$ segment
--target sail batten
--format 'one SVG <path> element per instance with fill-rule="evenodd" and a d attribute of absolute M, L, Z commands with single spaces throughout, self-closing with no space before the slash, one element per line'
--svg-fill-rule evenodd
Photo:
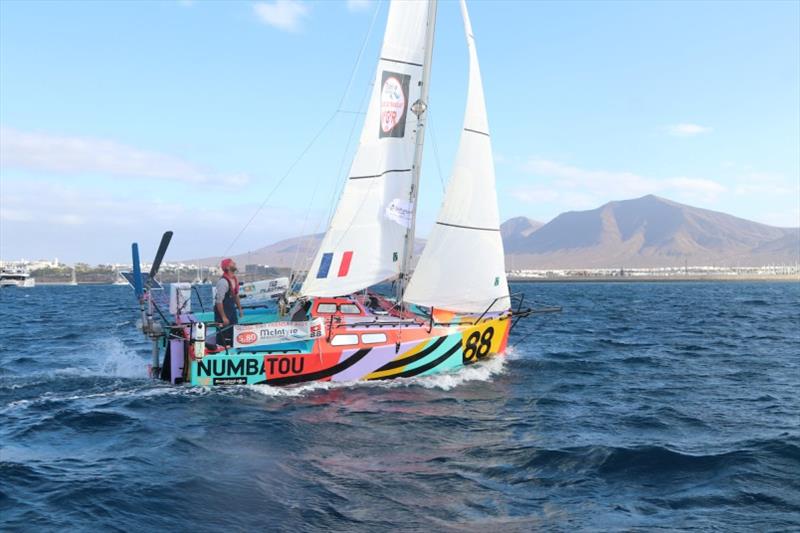
<path fill-rule="evenodd" d="M 471 226 L 468 226 L 437 221 L 436 224 L 451 227 L 463 229 L 473 230 L 480 231 L 487 231 L 498 232 L 501 230 L 498 228 L 487 228 Z"/>
<path fill-rule="evenodd" d="M 467 313 L 508 310 L 510 303 L 505 271 L 503 246 L 500 232 L 494 169 L 488 121 L 476 49 L 465 1 L 460 0 L 469 55 L 469 82 L 463 128 L 452 173 L 441 209 L 413 275 L 403 297 L 404 301 L 429 307 Z"/>
<path fill-rule="evenodd" d="M 380 60 L 383 61 L 392 62 L 402 64 L 410 65 L 419 67 L 423 67 L 423 63 L 417 63 L 395 59 L 381 57 Z"/>
<path fill-rule="evenodd" d="M 350 180 L 378 178 L 390 173 L 406 172 L 410 172 L 413 170 L 410 168 L 406 169 L 401 169 L 387 170 L 379 174 L 370 175 L 362 176 L 350 176 L 349 178 Z"/>
<path fill-rule="evenodd" d="M 417 136 L 416 118 L 410 111 L 412 104 L 419 99 L 424 68 L 428 2 L 394 2 L 390 4 L 385 34 L 371 95 L 358 147 L 337 207 L 301 291 L 304 296 L 338 296 L 352 293 L 399 275 L 407 232 L 412 223 L 413 209 L 410 203 Z"/>

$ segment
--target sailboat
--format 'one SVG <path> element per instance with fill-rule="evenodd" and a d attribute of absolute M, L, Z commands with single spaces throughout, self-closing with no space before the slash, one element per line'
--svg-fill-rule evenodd
<path fill-rule="evenodd" d="M 437 1 L 394 1 L 390 3 L 386 29 L 359 146 L 333 217 L 294 304 L 282 313 L 248 312 L 233 330 L 233 347 L 216 346 L 213 311 L 191 312 L 191 297 L 176 289 L 169 293 L 169 322 L 161 325 L 156 317 L 166 315 L 152 295 L 157 271 L 172 232 L 165 235 L 149 275 L 138 273 L 138 246 L 134 244 L 134 273 L 130 277 L 141 305 L 143 331 L 154 340 L 152 374 L 170 382 L 206 386 L 251 384 L 286 385 L 315 381 L 381 380 L 417 376 L 456 369 L 505 352 L 512 323 L 529 312 L 509 294 L 501 239 L 490 134 L 475 41 L 465 1 L 460 2 L 469 59 L 467 102 L 455 163 L 436 222 L 412 273 L 417 201 L 425 134 Z M 392 280 L 397 291 L 392 295 L 381 295 L 370 288 Z"/>

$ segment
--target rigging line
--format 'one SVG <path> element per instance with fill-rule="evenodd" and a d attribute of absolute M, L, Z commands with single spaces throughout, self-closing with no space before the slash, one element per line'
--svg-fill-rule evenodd
<path fill-rule="evenodd" d="M 335 201 L 337 197 L 341 197 L 344 191 L 344 186 L 347 182 L 348 176 L 345 176 L 339 180 L 341 184 L 335 183 L 332 193 L 327 216 L 324 222 L 329 226 L 335 213 L 335 209 L 338 203 Z M 342 176 L 349 149 L 358 123 L 357 117 L 353 119 L 339 167 L 336 174 L 338 176 Z M 359 107 L 363 107 L 364 102 L 371 93 L 374 83 L 370 82 L 366 90 L 361 99 Z M 304 262 L 308 261 L 309 257 L 316 253 L 316 249 L 311 253 L 304 247 L 305 256 Z M 318 232 L 322 219 L 320 219 L 315 228 L 314 235 Z M 313 235 L 309 235 L 305 241 L 306 245 L 311 242 Z M 293 262 L 293 272 L 295 267 Z M 308 264 L 309 268 L 313 265 Z M 310 258 L 313 263 L 313 257 Z"/>
<path fill-rule="evenodd" d="M 347 176 L 342 175 L 349 149 L 358 121 L 355 118 L 352 123 L 345 148 L 342 154 L 342 156 L 337 174 L 340 178 L 340 183 L 336 184 L 332 191 L 330 204 L 327 217 L 326 224 L 329 228 L 339 201 L 344 193 L 344 189 L 347 183 Z M 360 109 L 365 109 L 365 102 L 371 94 L 374 87 L 374 79 L 371 79 L 367 85 L 357 108 Z M 379 10 L 376 9 L 373 19 L 373 25 Z M 372 25 L 370 27 L 370 34 L 372 29 Z M 378 57 L 381 56 L 379 51 Z"/>
<path fill-rule="evenodd" d="M 320 185 L 321 180 L 319 176 L 317 176 L 310 200 L 309 199 L 308 205 L 301 229 L 301 235 L 305 235 L 306 227 L 311 211 L 312 211 L 315 198 Z M 294 273 L 298 256 L 300 252 L 300 247 L 296 247 L 290 272 L 290 285 L 294 285 Z M 308 236 L 304 240 L 308 241 L 312 237 Z M 288 292 L 291 292 L 292 286 L 288 287 Z M 301 243 L 306 245 L 307 243 Z"/>
<path fill-rule="evenodd" d="M 333 249 L 338 249 L 341 243 L 347 236 L 353 226 L 356 217 L 352 217 L 347 227 L 339 238 L 335 245 L 334 244 Z M 361 211 L 374 187 L 377 180 L 370 180 L 370 182 L 365 195 L 363 197 L 361 203 L 356 211 L 357 212 Z M 407 147 L 407 151 L 410 151 L 411 147 Z M 346 183 L 350 180 L 346 179 L 345 182 Z M 344 190 L 342 190 L 343 195 Z"/>
<path fill-rule="evenodd" d="M 223 255 L 227 255 L 228 253 L 255 218 L 259 214 L 273 194 L 317 140 L 338 114 L 352 86 L 354 78 L 375 23 L 381 4 L 377 4 L 375 10 L 371 23 L 363 42 L 344 92 L 337 106 L 336 110 L 317 133 L 301 153 L 299 157 L 292 163 L 287 171 L 281 178 L 262 203 L 226 249 Z M 309 204 L 309 212 L 311 207 Z"/>
<path fill-rule="evenodd" d="M 359 120 L 354 119 L 349 132 L 345 148 L 342 154 L 338 171 L 336 175 L 339 177 L 339 183 L 335 183 L 335 186 L 332 192 L 326 222 L 329 227 L 335 212 L 335 209 L 338 204 L 337 199 L 340 199 L 344 191 L 344 188 L 347 182 L 347 176 L 343 174 L 344 167 L 353 137 Z M 374 87 L 374 82 L 371 81 L 367 86 L 359 104 L 359 108 L 363 108 L 365 102 L 371 93 Z"/>
<path fill-rule="evenodd" d="M 375 25 L 380 8 L 380 3 L 376 3 L 376 7 L 369 27 L 363 41 L 356 61 L 351 72 L 350 78 L 344 93 L 341 98 L 337 107 L 337 112 L 344 114 L 353 114 L 354 118 L 336 176 L 341 176 L 347 154 L 357 122 L 358 115 L 367 113 L 347 110 L 342 110 L 342 106 L 348 96 L 366 48 Z M 314 231 L 304 239 L 302 245 L 296 251 L 292 264 L 292 268 L 289 276 L 293 278 L 298 268 L 297 260 L 302 248 L 303 252 L 303 263 L 307 262 L 309 254 L 306 248 L 319 229 L 321 219 L 316 224 Z M 333 215 L 334 199 L 332 194 L 331 202 L 326 219 L 328 225 Z M 370 83 L 368 90 L 362 98 L 358 107 L 359 109 L 363 108 L 364 99 L 371 91 L 372 82 Z M 335 186 L 333 192 L 334 195 L 340 187 Z M 346 183 L 345 179 L 342 183 Z"/>
<path fill-rule="evenodd" d="M 342 234 L 339 239 L 336 243 L 333 248 L 338 249 L 341 243 L 348 234 L 352 227 L 355 221 L 355 217 L 353 217 L 347 227 Z M 375 180 L 370 180 L 369 186 L 366 193 L 363 198 L 357 212 L 361 210 L 366 204 L 369 195 L 375 186 Z M 410 155 L 409 153 L 414 149 L 411 145 L 406 148 L 406 156 Z M 412 242 L 412 250 L 414 245 Z M 399 305 L 399 301 L 395 306 Z M 348 179 L 344 182 L 347 183 Z"/>
<path fill-rule="evenodd" d="M 434 132 L 432 115 L 429 107 L 426 111 L 428 114 L 428 125 L 430 126 L 431 136 L 434 154 L 434 158 L 436 162 L 437 170 L 438 175 L 442 189 L 443 195 L 446 191 L 446 189 L 443 178 L 436 140 Z"/>
<path fill-rule="evenodd" d="M 340 184 L 334 187 L 332 192 L 330 206 L 327 218 L 327 226 L 330 226 L 338 203 L 337 199 L 340 199 L 344 192 L 344 188 L 347 183 L 347 176 L 343 176 L 343 170 L 351 141 L 358 121 L 354 119 L 349 133 L 347 142 L 342 157 L 337 174 L 340 178 Z M 380 7 L 381 3 L 377 1 L 375 11 L 369 29 L 362 46 L 361 53 L 363 54 L 367 42 L 372 32 Z M 369 82 L 357 108 L 364 109 L 364 103 L 370 95 L 374 87 L 374 79 Z M 382 52 L 382 48 L 377 55 L 379 60 Z M 355 72 L 355 68 L 351 77 L 352 82 Z M 357 63 L 360 62 L 360 56 Z M 368 114 L 364 111 L 364 115 Z"/>
<path fill-rule="evenodd" d="M 366 203 L 368 199 L 370 194 L 375 186 L 375 182 L 378 180 L 370 180 L 369 186 L 361 201 L 361 203 L 356 211 L 356 212 L 360 212 Z M 352 227 L 355 221 L 355 217 L 352 217 L 347 227 L 342 234 L 339 239 L 335 244 L 334 249 L 338 249 L 339 246 L 344 239 L 348 234 Z M 407 149 L 407 156 L 409 151 L 413 148 L 409 146 Z M 348 179 L 346 182 L 350 180 Z"/>
<path fill-rule="evenodd" d="M 357 59 L 354 65 L 347 85 L 344 93 L 341 98 L 337 107 L 337 111 L 340 110 L 351 88 L 357 71 L 362 59 L 365 50 L 377 19 L 377 15 L 380 10 L 381 4 L 377 2 L 370 25 L 362 43 Z"/>
<path fill-rule="evenodd" d="M 526 340 L 530 337 L 537 332 L 533 331 L 525 334 L 520 338 L 516 340 L 517 341 L 507 347 L 507 350 L 512 350 L 522 342 Z M 510 332 L 509 330 L 509 338 L 510 336 L 511 330 Z"/>
<path fill-rule="evenodd" d="M 331 115 L 315 135 L 289 167 L 288 169 L 269 192 L 267 196 L 228 246 L 223 255 L 227 255 L 228 253 L 256 217 L 266 205 L 268 201 L 307 153 L 338 114 L 338 110 Z"/>

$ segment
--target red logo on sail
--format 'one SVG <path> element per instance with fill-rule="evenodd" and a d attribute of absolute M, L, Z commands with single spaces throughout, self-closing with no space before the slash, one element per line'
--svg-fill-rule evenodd
<path fill-rule="evenodd" d="M 381 128 L 384 133 L 389 133 L 398 124 L 399 120 L 403 117 L 406 103 L 406 99 L 401 82 L 396 77 L 392 76 L 386 79 L 383 85 L 381 97 Z"/>

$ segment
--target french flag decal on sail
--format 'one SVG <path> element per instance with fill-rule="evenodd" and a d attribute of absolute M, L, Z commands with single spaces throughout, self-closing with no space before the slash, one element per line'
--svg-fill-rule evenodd
<path fill-rule="evenodd" d="M 328 277 L 333 261 L 334 253 L 324 253 L 322 256 L 317 274 L 317 279 L 323 279 Z M 338 272 L 338 277 L 345 277 L 348 275 L 353 253 L 352 251 L 347 251 L 343 253 Z"/>
<path fill-rule="evenodd" d="M 338 277 L 344 277 L 348 274 L 353 254 L 352 250 L 344 252 L 338 273 Z"/>
<path fill-rule="evenodd" d="M 319 279 L 326 278 L 329 272 L 333 257 L 333 253 L 324 253 L 321 260 L 317 275 L 316 277 Z"/>

